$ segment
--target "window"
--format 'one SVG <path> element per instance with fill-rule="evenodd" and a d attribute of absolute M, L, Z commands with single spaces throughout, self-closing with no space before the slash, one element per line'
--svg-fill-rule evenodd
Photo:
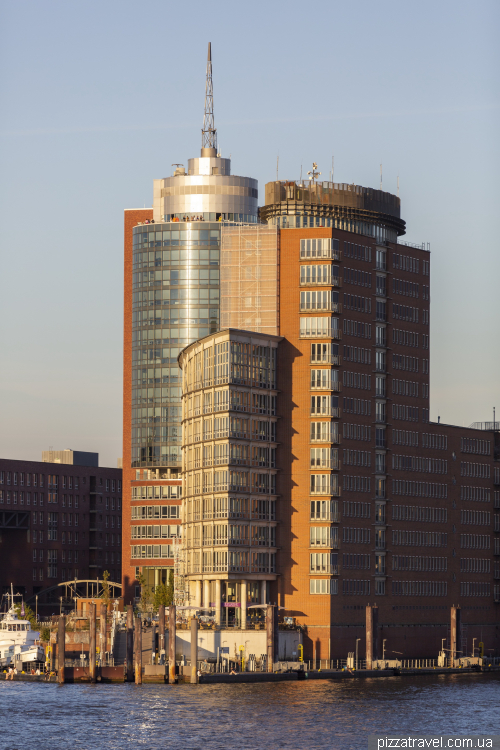
<path fill-rule="evenodd" d="M 301 291 L 300 296 L 300 311 L 318 310 L 339 312 L 339 293 L 335 291 L 325 290 L 320 291 Z"/>
<path fill-rule="evenodd" d="M 325 316 L 323 317 L 300 317 L 300 338 L 311 338 L 315 337 L 322 338 L 338 338 L 338 319 L 331 317 Z"/>
<path fill-rule="evenodd" d="M 300 239 L 300 259 L 319 258 L 331 258 L 338 259 L 340 254 L 339 247 L 339 240 L 330 238 L 314 238 L 310 239 Z"/>
<path fill-rule="evenodd" d="M 337 364 L 340 364 L 339 345 L 335 343 L 311 343 L 311 363 Z"/>
<path fill-rule="evenodd" d="M 343 355 L 345 360 L 350 362 L 354 362 L 362 364 L 371 364 L 371 350 L 358 347 L 344 345 L 343 350 Z"/>
<path fill-rule="evenodd" d="M 348 527 L 344 526 L 342 529 L 342 543 L 363 544 L 370 544 L 370 528 L 354 527 Z"/>
<path fill-rule="evenodd" d="M 372 274 L 368 272 L 358 270 L 345 267 L 344 270 L 344 283 L 349 284 L 371 288 L 372 284 L 371 279 Z"/>
<path fill-rule="evenodd" d="M 402 255 L 397 253 L 393 253 L 393 268 L 413 273 L 419 273 L 419 259 L 409 256 Z"/>
<path fill-rule="evenodd" d="M 339 286 L 339 270 L 338 266 L 326 264 L 319 265 L 304 265 L 300 267 L 300 285 L 318 285 Z"/>
<path fill-rule="evenodd" d="M 343 421 L 343 438 L 348 439 L 366 441 L 371 442 L 371 428 L 368 426 L 357 424 L 350 424 Z"/>
<path fill-rule="evenodd" d="M 352 294 L 344 293 L 343 298 L 343 302 L 345 310 L 352 310 L 358 312 L 370 314 L 372 310 L 371 299 L 367 297 Z"/>
<path fill-rule="evenodd" d="M 370 581 L 366 580 L 348 579 L 344 578 L 342 581 L 342 595 L 370 595 Z"/>
<path fill-rule="evenodd" d="M 386 277 L 378 274 L 376 276 L 376 294 L 380 296 L 385 296 L 386 294 Z"/>
<path fill-rule="evenodd" d="M 338 479 L 337 475 L 325 474 L 312 474 L 310 478 L 310 490 L 311 494 L 330 495 L 334 495 L 338 494 Z"/>
<path fill-rule="evenodd" d="M 400 495 L 422 497 L 447 498 L 447 484 L 443 484 L 431 482 L 425 482 L 401 480 L 392 480 L 392 493 L 395 495 Z"/>
<path fill-rule="evenodd" d="M 338 591 L 338 579 L 310 579 L 310 594 L 323 594 L 336 595 Z"/>
<path fill-rule="evenodd" d="M 345 241 L 344 242 L 344 253 L 345 257 L 351 258 L 362 261 L 367 262 L 371 262 L 372 256 L 371 247 Z"/>
<path fill-rule="evenodd" d="M 343 322 L 343 333 L 350 336 L 371 339 L 371 324 L 352 320 L 344 319 Z"/>
<path fill-rule="evenodd" d="M 417 580 L 415 581 L 392 581 L 392 594 L 395 596 L 423 596 L 421 597 L 443 596 L 447 596 L 447 582 L 443 581 L 423 581 Z"/>
<path fill-rule="evenodd" d="M 310 553 L 310 573 L 338 575 L 338 553 Z"/>
<path fill-rule="evenodd" d="M 310 529 L 310 545 L 313 546 L 331 547 L 335 548 L 338 547 L 338 528 L 329 526 L 312 526 Z"/>
<path fill-rule="evenodd" d="M 424 507 L 418 506 L 396 505 L 392 505 L 392 519 L 395 521 L 432 522 L 437 523 L 447 523 L 447 508 Z"/>

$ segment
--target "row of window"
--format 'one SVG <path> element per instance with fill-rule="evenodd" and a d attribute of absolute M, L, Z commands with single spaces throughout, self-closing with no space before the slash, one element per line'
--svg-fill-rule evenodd
<path fill-rule="evenodd" d="M 343 302 L 345 310 L 351 310 L 363 313 L 371 314 L 372 310 L 371 299 L 366 297 L 352 294 L 344 293 L 343 298 Z"/>
<path fill-rule="evenodd" d="M 467 501 L 490 502 L 490 489 L 488 488 L 468 486 L 460 486 L 460 499 Z"/>
<path fill-rule="evenodd" d="M 343 321 L 343 333 L 350 336 L 371 339 L 372 333 L 372 325 L 367 323 L 345 319 Z"/>
<path fill-rule="evenodd" d="M 447 508 L 442 508 L 400 505 L 392 505 L 392 520 L 399 521 L 427 522 L 442 523 L 447 523 Z"/>
<path fill-rule="evenodd" d="M 419 284 L 410 281 L 394 278 L 393 279 L 393 293 L 405 296 L 419 298 Z"/>
<path fill-rule="evenodd" d="M 409 381 L 393 378 L 392 381 L 392 393 L 396 395 L 406 396 L 411 397 L 418 397 L 419 393 L 418 382 L 414 381 Z"/>
<path fill-rule="evenodd" d="M 359 389 L 371 390 L 371 375 L 363 373 L 352 372 L 343 370 L 342 375 L 342 380 L 343 386 Z"/>
<path fill-rule="evenodd" d="M 392 366 L 394 370 L 400 370 L 419 373 L 419 359 L 416 357 L 392 353 Z"/>
<path fill-rule="evenodd" d="M 36 493 L 12 491 L 0 489 L 0 504 L 26 505 L 31 506 L 44 505 L 44 493 Z M 74 506 L 78 508 L 78 503 Z"/>
<path fill-rule="evenodd" d="M 461 451 L 464 453 L 469 453 L 483 455 L 490 455 L 491 451 L 491 441 L 487 440 L 480 439 L 474 438 L 467 438 L 461 437 Z"/>
<path fill-rule="evenodd" d="M 461 512 L 461 524 L 484 525 L 490 525 L 491 521 L 491 514 L 489 511 L 485 511 L 462 509 Z"/>
<path fill-rule="evenodd" d="M 370 451 L 365 451 L 350 449 L 343 449 L 343 461 L 344 465 L 360 466 L 371 467 L 371 455 Z"/>
<path fill-rule="evenodd" d="M 446 474 L 448 469 L 448 463 L 446 459 L 428 458 L 420 456 L 411 456 L 392 454 L 392 468 L 400 470 L 442 474 Z"/>
<path fill-rule="evenodd" d="M 399 571 L 432 572 L 443 572 L 447 571 L 447 557 L 419 556 L 392 555 L 392 571 Z"/>
<path fill-rule="evenodd" d="M 460 464 L 460 472 L 461 476 L 473 477 L 482 478 L 490 478 L 490 465 L 488 464 L 477 463 L 461 461 Z"/>
<path fill-rule="evenodd" d="M 418 407 L 396 404 L 392 403 L 392 416 L 393 420 L 419 422 L 419 411 Z"/>
<path fill-rule="evenodd" d="M 418 348 L 419 344 L 419 334 L 412 331 L 400 329 L 393 328 L 392 333 L 392 339 L 393 343 L 402 346 L 407 346 L 411 347 Z"/>
<path fill-rule="evenodd" d="M 447 498 L 447 484 L 401 480 L 392 480 L 392 494 L 397 495 L 421 497 Z"/>

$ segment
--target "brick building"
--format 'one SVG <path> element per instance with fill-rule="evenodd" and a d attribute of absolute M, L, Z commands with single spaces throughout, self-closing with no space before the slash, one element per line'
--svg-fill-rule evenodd
<path fill-rule="evenodd" d="M 123 570 L 126 601 L 138 595 L 137 576 L 142 573 L 152 587 L 164 578 L 177 552 L 189 584 L 177 577 L 184 596 L 221 614 L 219 595 L 235 605 L 271 601 L 306 628 L 305 657 L 344 658 L 364 632 L 366 605 L 378 605 L 379 629 L 387 651 L 412 656 L 435 656 L 448 632 L 450 606 L 461 606 L 463 647 L 470 654 L 473 637 L 498 653 L 500 618 L 500 434 L 495 424 L 476 429 L 429 422 L 430 248 L 406 243 L 398 196 L 350 184 L 318 182 L 314 165 L 310 180 L 268 182 L 257 222 L 255 213 L 256 181 L 230 177 L 228 160 L 216 158 L 216 150 L 202 149 L 202 157 L 155 184 L 154 208 L 125 212 L 124 506 Z M 198 349 L 227 344 L 227 373 L 241 364 L 238 346 L 254 334 L 277 341 L 276 433 L 267 449 L 274 451 L 273 519 L 252 517 L 260 493 L 252 490 L 253 433 L 216 437 L 214 425 L 206 446 L 200 413 L 183 414 L 183 454 L 181 450 L 181 381 L 176 359 L 186 364 Z M 220 467 L 247 476 L 247 491 L 215 496 L 215 455 Z M 265 521 L 270 523 L 260 539 L 274 568 L 257 571 L 252 560 Z M 242 503 L 250 515 L 236 524 L 230 508 L 232 500 Z M 227 408 L 227 420 L 247 419 L 241 404 Z M 181 456 L 187 497 L 180 516 Z M 204 397 L 198 385 L 183 393 L 186 400 Z M 224 196 L 241 196 L 239 211 L 225 203 Z M 203 513 L 211 514 L 217 503 L 220 523 Z"/>
<path fill-rule="evenodd" d="M 111 582 L 121 582 L 122 470 L 95 466 L 97 454 L 83 454 L 74 452 L 75 460 L 88 461 L 90 465 L 0 459 L 0 592 L 8 592 L 12 583 L 17 593 L 22 593 L 28 599 L 45 589 L 64 581 L 102 578 L 105 569 L 109 572 Z M 63 456 L 61 460 L 73 460 L 73 456 Z"/>

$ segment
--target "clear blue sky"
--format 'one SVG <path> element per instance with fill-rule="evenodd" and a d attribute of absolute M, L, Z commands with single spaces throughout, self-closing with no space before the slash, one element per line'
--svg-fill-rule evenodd
<path fill-rule="evenodd" d="M 232 155 L 233 173 L 258 178 L 262 201 L 264 183 L 275 178 L 278 152 L 281 178 L 295 179 L 315 161 L 326 177 L 335 154 L 335 180 L 377 187 L 382 161 L 384 189 L 395 192 L 399 174 L 403 217 L 407 222 L 407 241 L 431 243 L 431 417 L 459 424 L 491 419 L 493 404 L 500 414 L 499 364 L 500 274 L 498 228 L 499 184 L 499 3 L 495 0 L 452 0 L 325 2 L 184 3 L 113 1 L 4 0 L 0 5 L 0 175 L 1 307 L 0 456 L 36 460 L 47 447 L 100 451 L 102 465 L 114 466 L 121 453 L 123 208 L 152 205 L 152 180 L 171 174 L 171 164 L 199 154 L 207 41 L 212 41 L 216 124 L 223 156 Z"/>

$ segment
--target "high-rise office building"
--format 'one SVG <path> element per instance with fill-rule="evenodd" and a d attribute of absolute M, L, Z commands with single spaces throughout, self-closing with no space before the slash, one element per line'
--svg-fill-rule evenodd
<path fill-rule="evenodd" d="M 126 597 L 134 594 L 137 577 L 142 574 L 150 586 L 166 581 L 169 569 L 174 565 L 175 541 L 180 520 L 180 376 L 177 357 L 186 345 L 220 328 L 220 272 L 221 230 L 223 226 L 241 224 L 256 225 L 258 214 L 257 180 L 231 175 L 231 161 L 218 153 L 216 131 L 214 123 L 211 49 L 209 44 L 206 79 L 205 108 L 200 157 L 189 159 L 187 168 L 177 163 L 172 177 L 154 180 L 154 209 L 126 210 L 125 216 L 124 423 L 123 473 L 125 533 L 123 543 L 123 573 Z"/>
<path fill-rule="evenodd" d="M 500 595 L 500 434 L 495 423 L 482 430 L 429 422 L 430 248 L 406 243 L 398 196 L 354 185 L 319 181 L 315 165 L 308 180 L 268 182 L 257 222 L 249 210 L 209 210 L 201 201 L 191 210 L 186 202 L 201 185 L 200 169 L 214 182 L 202 196 L 212 197 L 228 176 L 223 161 L 216 162 L 215 132 L 210 119 L 211 86 L 207 75 L 207 117 L 203 139 L 202 157 L 155 186 L 154 224 L 129 227 L 129 305 L 126 311 L 126 379 L 125 444 L 131 435 L 123 479 L 131 519 L 123 539 L 126 595 L 141 572 L 153 586 L 178 556 L 179 585 L 191 603 L 213 610 L 217 626 L 248 624 L 247 609 L 266 602 L 277 603 L 281 613 L 303 627 L 305 655 L 309 658 L 344 658 L 363 634 L 366 604 L 378 605 L 379 635 L 387 628 L 386 651 L 412 656 L 435 655 L 447 637 L 450 605 L 462 606 L 462 649 L 469 654 L 473 637 L 497 650 Z M 182 458 L 183 500 L 168 493 L 180 492 Z"/>

